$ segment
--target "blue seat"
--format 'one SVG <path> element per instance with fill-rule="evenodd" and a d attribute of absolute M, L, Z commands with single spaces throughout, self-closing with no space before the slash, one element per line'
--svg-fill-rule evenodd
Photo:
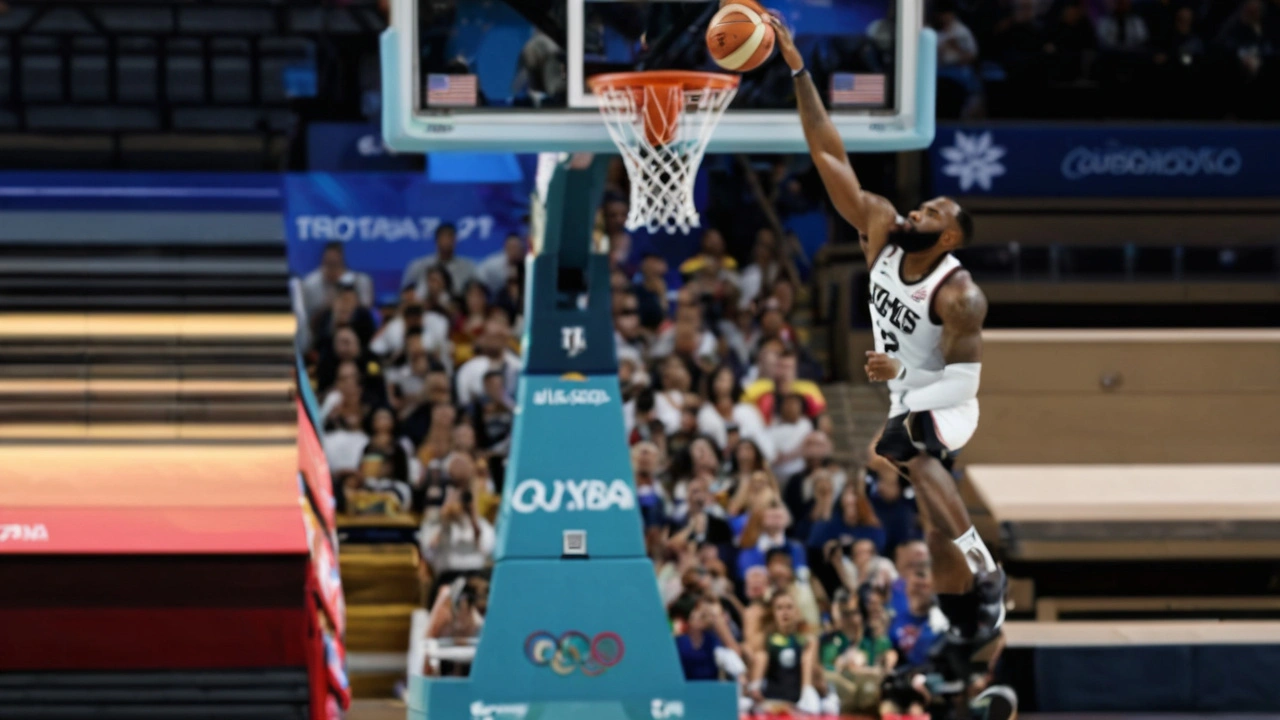
<path fill-rule="evenodd" d="M 64 64 L 57 39 L 45 36 L 26 36 L 21 39 L 21 78 L 23 101 L 31 103 L 53 103 L 62 102 L 65 98 L 63 83 Z"/>
<path fill-rule="evenodd" d="M 213 41 L 211 46 L 212 88 L 212 98 L 214 103 L 222 105 L 238 105 L 247 104 L 253 101 L 252 74 L 249 41 L 237 38 L 220 38 Z"/>
<path fill-rule="evenodd" d="M 117 45 L 119 53 L 117 59 L 117 100 L 123 103 L 155 103 L 159 96 L 159 72 L 156 43 L 152 38 L 138 37 L 125 37 L 118 40 Z"/>
<path fill-rule="evenodd" d="M 166 48 L 166 96 L 171 103 L 182 103 L 197 104 L 205 102 L 206 89 L 205 85 L 203 53 L 200 41 L 189 38 L 177 38 L 169 41 Z"/>
<path fill-rule="evenodd" d="M 70 91 L 72 100 L 81 103 L 103 103 L 110 100 L 109 62 L 107 54 L 107 41 L 105 37 L 97 36 L 75 37 L 72 44 Z"/>

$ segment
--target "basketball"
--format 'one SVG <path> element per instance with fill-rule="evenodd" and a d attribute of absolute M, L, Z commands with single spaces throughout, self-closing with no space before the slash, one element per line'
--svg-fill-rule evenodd
<path fill-rule="evenodd" d="M 713 17 L 706 35 L 707 48 L 715 62 L 724 69 L 739 72 L 748 72 L 762 65 L 772 54 L 775 43 L 775 33 L 763 8 L 751 0 L 744 0 L 723 6 Z"/>

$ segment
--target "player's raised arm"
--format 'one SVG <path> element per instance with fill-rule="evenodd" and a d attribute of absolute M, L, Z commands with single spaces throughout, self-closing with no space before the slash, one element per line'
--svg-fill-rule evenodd
<path fill-rule="evenodd" d="M 988 307 L 986 298 L 967 271 L 960 271 L 939 288 L 935 299 L 937 315 L 942 322 L 941 350 L 946 364 L 942 372 L 925 387 L 908 391 L 904 394 L 903 402 L 910 411 L 918 412 L 951 407 L 976 397 L 980 382 L 982 347 L 982 328 Z"/>
<path fill-rule="evenodd" d="M 886 240 L 888 232 L 896 217 L 896 211 L 885 198 L 863 190 L 850 163 L 839 132 L 831 121 L 788 28 L 778 17 L 770 15 L 770 19 L 774 28 L 780 53 L 793 72 L 798 108 L 804 133 L 811 155 L 834 205 L 843 218 L 867 236 L 867 249 L 868 263 L 873 262 Z"/>

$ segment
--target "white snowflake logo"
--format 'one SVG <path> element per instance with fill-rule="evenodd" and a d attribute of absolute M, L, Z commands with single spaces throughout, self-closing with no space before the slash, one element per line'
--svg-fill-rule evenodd
<path fill-rule="evenodd" d="M 1006 174 L 1006 168 L 999 162 L 1006 152 L 1005 147 L 995 146 L 991 132 L 969 135 L 963 132 L 956 131 L 953 146 L 941 148 L 940 153 L 948 161 L 941 171 L 944 175 L 958 178 L 961 191 L 967 191 L 975 184 L 985 191 L 991 191 L 993 178 Z"/>

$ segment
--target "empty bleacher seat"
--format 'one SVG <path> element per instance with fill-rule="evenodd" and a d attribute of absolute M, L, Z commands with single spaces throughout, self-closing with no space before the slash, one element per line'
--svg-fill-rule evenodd
<path fill-rule="evenodd" d="M 211 35 L 230 34 L 269 34 L 276 30 L 272 12 L 267 8 L 193 6 L 178 8 L 178 27 L 180 32 L 188 34 L 207 34 Z"/>
<path fill-rule="evenodd" d="M 97 36 L 75 37 L 72 45 L 70 93 L 73 101 L 91 103 L 108 101 L 110 92 L 109 67 L 106 38 Z"/>
<path fill-rule="evenodd" d="M 81 10 L 66 7 L 52 9 L 41 14 L 31 29 L 31 32 L 55 34 L 92 34 L 98 31 Z"/>
<path fill-rule="evenodd" d="M 45 36 L 29 36 L 21 38 L 21 78 L 23 98 L 26 102 L 60 102 L 64 100 L 63 74 L 63 61 L 57 39 Z"/>
<path fill-rule="evenodd" d="M 11 79 L 12 63 L 10 58 L 11 46 L 8 37 L 0 37 L 0 105 L 7 105 L 10 99 L 11 93 Z"/>
<path fill-rule="evenodd" d="M 105 28 L 111 33 L 135 33 L 166 34 L 174 31 L 174 9 L 166 4 L 156 4 L 154 5 L 124 6 L 108 6 L 95 9 L 95 15 Z"/>
<path fill-rule="evenodd" d="M 253 98 L 250 46 L 246 39 L 220 38 L 213 41 L 211 49 L 212 61 L 212 98 L 215 103 L 229 105 L 248 104 Z"/>
<path fill-rule="evenodd" d="M 169 41 L 167 45 L 166 72 L 166 96 L 171 103 L 187 103 L 194 104 L 203 102 L 206 94 L 203 62 L 203 54 L 200 41 L 192 38 L 177 38 Z"/>
<path fill-rule="evenodd" d="M 221 131 L 253 131 L 258 129 L 262 121 L 262 113 L 255 108 L 249 107 L 236 108 L 220 107 L 204 107 L 200 108 L 184 108 L 173 111 L 173 127 L 178 130 Z"/>
<path fill-rule="evenodd" d="M 152 38 L 138 37 L 136 38 L 121 38 L 117 44 L 119 53 L 117 61 L 117 98 L 120 103 L 154 103 L 158 98 L 158 63 L 156 54 L 157 46 Z"/>
<path fill-rule="evenodd" d="M 286 82 L 286 72 L 308 68 L 314 73 L 315 46 L 311 41 L 299 38 L 280 38 L 272 37 L 261 40 L 259 44 L 261 101 L 265 104 L 285 104 L 289 97 L 288 86 Z"/>
<path fill-rule="evenodd" d="M 27 111 L 28 126 L 34 130 L 88 130 L 106 132 L 112 132 L 120 130 L 152 130 L 159 127 L 159 118 L 154 110 L 147 108 L 138 108 L 103 106 L 51 106 L 29 107 Z"/>

